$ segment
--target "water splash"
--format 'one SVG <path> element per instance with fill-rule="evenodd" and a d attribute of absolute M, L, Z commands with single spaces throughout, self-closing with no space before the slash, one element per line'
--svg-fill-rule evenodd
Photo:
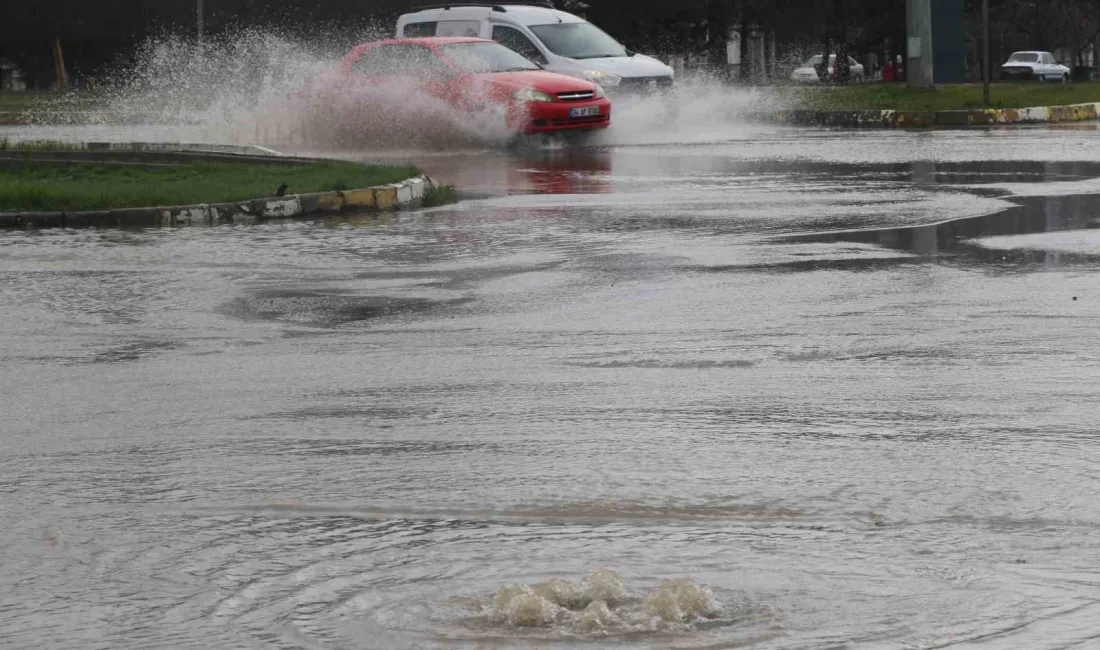
<path fill-rule="evenodd" d="M 673 91 L 667 94 L 618 97 L 614 99 L 612 125 L 599 139 L 600 144 L 611 145 L 687 144 L 705 143 L 740 137 L 760 131 L 759 118 L 780 108 L 782 104 L 780 97 L 769 88 L 754 87 L 733 87 L 711 75 L 697 74 L 677 81 Z"/>
<path fill-rule="evenodd" d="M 676 622 L 696 618 L 713 618 L 719 610 L 712 591 L 707 587 L 697 585 L 686 579 L 662 581 L 659 589 L 648 594 L 644 599 L 645 612 L 666 622 Z"/>
<path fill-rule="evenodd" d="M 214 143 L 256 144 L 314 151 L 392 148 L 439 150 L 501 145 L 513 141 L 516 132 L 507 125 L 503 108 L 490 102 L 461 108 L 425 92 L 419 84 L 396 82 L 373 86 L 350 82 L 337 74 L 338 62 L 350 48 L 331 39 L 306 39 L 275 29 L 241 28 L 201 45 L 176 34 L 162 35 L 145 41 L 127 61 L 99 78 L 93 102 L 67 96 L 37 114 L 40 123 L 72 125 L 68 133 L 79 138 L 82 125 L 88 134 L 103 133 L 93 127 L 128 125 L 116 137 L 154 141 L 169 139 Z M 606 132 L 594 134 L 589 144 L 622 145 L 708 142 L 743 136 L 752 117 L 778 105 L 774 92 L 730 87 L 711 77 L 696 76 L 678 81 L 675 92 L 658 96 L 613 96 L 613 123 Z M 565 142 L 552 140 L 540 146 L 563 148 Z M 388 32 L 385 25 L 370 29 L 376 36 Z"/>
<path fill-rule="evenodd" d="M 207 142 L 349 148 L 399 145 L 432 148 L 450 148 L 477 143 L 499 144 L 513 137 L 502 108 L 489 104 L 459 110 L 443 100 L 425 93 L 417 84 L 397 81 L 374 86 L 349 82 L 337 74 L 338 62 L 348 48 L 298 39 L 276 30 L 242 29 L 201 45 L 173 34 L 144 41 L 129 62 L 109 72 L 100 80 L 95 103 L 75 112 L 71 101 L 60 101 L 38 114 L 41 122 L 98 126 L 128 124 L 140 133 L 143 127 L 173 127 L 181 137 Z M 151 140 L 162 139 L 166 130 L 162 128 L 147 128 Z"/>

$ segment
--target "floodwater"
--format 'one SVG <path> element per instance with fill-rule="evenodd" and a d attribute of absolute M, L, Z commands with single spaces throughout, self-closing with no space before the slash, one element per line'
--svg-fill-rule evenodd
<path fill-rule="evenodd" d="M 886 133 L 742 127 L 696 139 L 661 133 L 648 142 L 521 152 L 463 151 L 410 156 L 441 180 L 457 184 L 470 199 L 453 207 L 388 215 L 174 230 L 0 232 L 0 545 L 0 645 L 15 648 L 1100 648 L 1100 337 L 1100 131 L 1090 127 Z M 344 152 L 346 158 L 397 159 L 410 155 Z"/>

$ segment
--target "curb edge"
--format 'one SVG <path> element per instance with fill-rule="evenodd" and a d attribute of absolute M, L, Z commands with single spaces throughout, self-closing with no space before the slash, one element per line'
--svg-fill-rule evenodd
<path fill-rule="evenodd" d="M 1077 122 L 1100 120 L 1100 102 L 1065 105 L 999 109 L 988 108 L 929 111 L 883 109 L 873 110 L 844 110 L 828 111 L 800 110 L 778 111 L 764 117 L 773 123 L 805 126 L 913 128 L 946 127 Z"/>
<path fill-rule="evenodd" d="M 391 211 L 414 207 L 420 203 L 428 187 L 434 186 L 432 179 L 425 174 L 396 183 L 358 189 L 261 198 L 228 203 L 179 205 L 90 211 L 52 212 L 0 212 L 0 228 L 118 228 L 173 227 L 196 225 L 215 225 L 229 223 L 253 223 L 264 220 L 292 218 L 322 214 L 339 214 L 348 210 Z"/>

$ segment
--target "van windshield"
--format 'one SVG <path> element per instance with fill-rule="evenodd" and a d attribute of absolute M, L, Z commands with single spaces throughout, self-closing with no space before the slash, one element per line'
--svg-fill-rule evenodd
<path fill-rule="evenodd" d="M 540 39 L 551 52 L 560 56 L 576 59 L 589 59 L 628 56 L 625 48 L 610 36 L 591 23 L 579 22 L 577 23 L 561 23 L 529 26 L 530 30 Z"/>

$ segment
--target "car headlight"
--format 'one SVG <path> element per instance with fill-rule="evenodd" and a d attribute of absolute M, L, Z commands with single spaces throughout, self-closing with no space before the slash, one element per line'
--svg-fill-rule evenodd
<path fill-rule="evenodd" d="M 555 102 L 555 98 L 548 94 L 528 87 L 515 91 L 512 96 L 516 101 L 533 102 Z"/>
<path fill-rule="evenodd" d="M 622 78 L 617 75 L 597 70 L 585 70 L 583 73 L 587 79 L 601 86 L 610 87 L 616 87 L 620 85 Z"/>

